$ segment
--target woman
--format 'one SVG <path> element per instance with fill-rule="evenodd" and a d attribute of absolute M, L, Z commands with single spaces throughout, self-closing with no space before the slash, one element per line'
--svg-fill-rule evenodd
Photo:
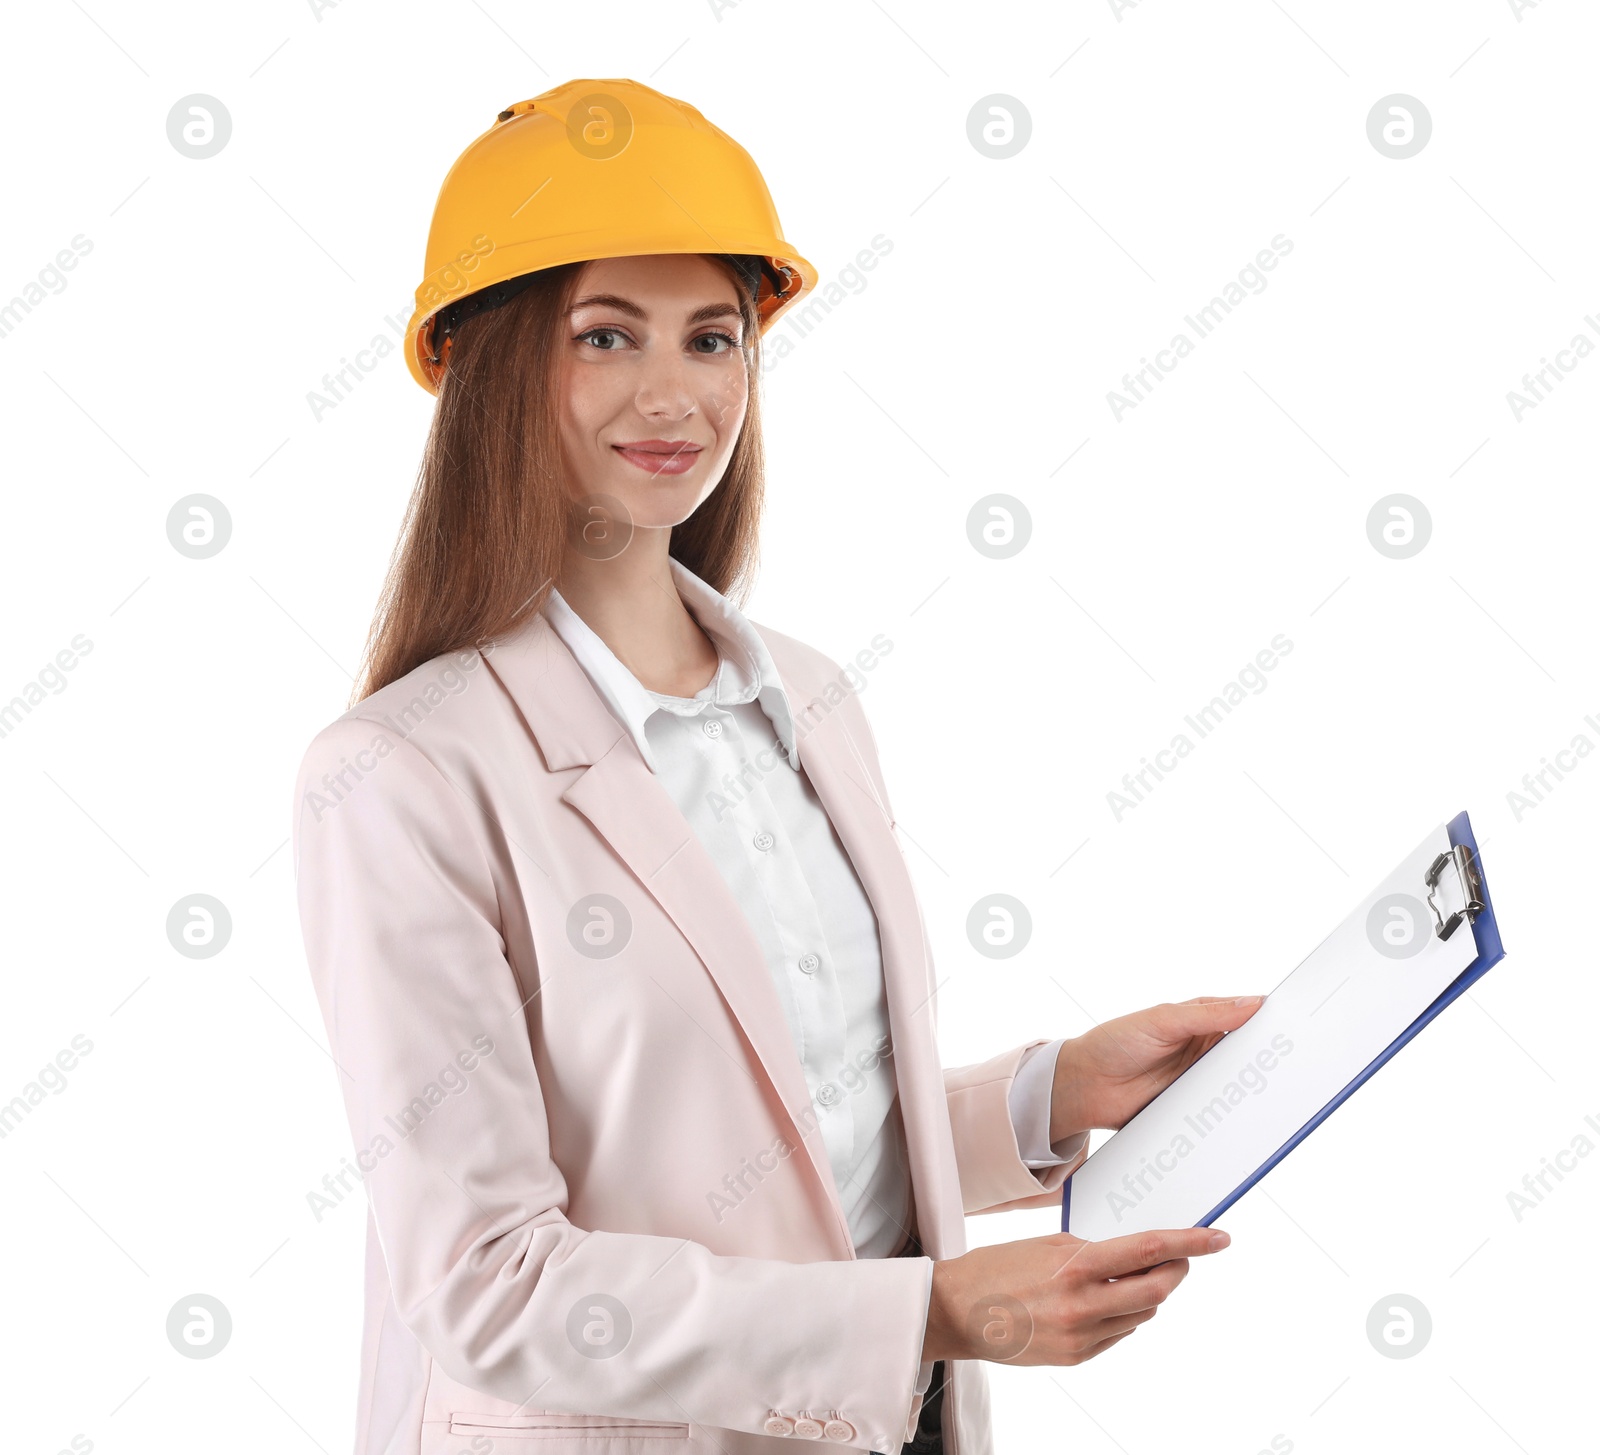
<path fill-rule="evenodd" d="M 1128 1336 L 1224 1235 L 1201 1227 L 1086 1244 L 1063 1233 L 965 1252 L 964 1214 L 1055 1204 L 1094 1127 L 1116 1127 L 1253 1011 L 1257 998 L 1155 1006 L 1065 1042 L 1039 1038 L 972 1067 L 939 1068 L 927 939 L 851 669 L 745 618 L 736 605 L 754 561 L 763 480 L 757 390 L 761 331 L 815 283 L 815 271 L 784 242 L 763 181 L 746 154 L 690 107 L 628 81 L 579 81 L 513 107 L 457 161 L 439 198 L 407 358 L 438 402 L 419 481 L 351 709 L 315 736 L 299 772 L 295 834 L 302 925 L 370 1203 L 359 1452 L 443 1452 L 537 1438 L 550 1453 L 610 1448 L 750 1452 L 799 1436 L 859 1449 L 981 1455 L 991 1447 L 982 1360 L 1075 1365 Z"/>

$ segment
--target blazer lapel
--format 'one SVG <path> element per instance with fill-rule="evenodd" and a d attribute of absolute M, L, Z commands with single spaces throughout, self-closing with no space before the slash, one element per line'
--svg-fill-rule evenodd
<path fill-rule="evenodd" d="M 612 714 L 584 672 L 541 613 L 523 626 L 483 651 L 484 659 L 515 700 L 551 771 L 582 768 L 561 796 L 590 821 L 674 922 L 701 959 L 753 1049 L 789 1119 L 791 1141 L 805 1147 L 834 1216 L 834 1236 L 839 1259 L 854 1258 L 853 1244 L 817 1119 L 807 1113 L 811 1095 L 759 943 L 719 869 L 671 797 L 641 757 L 631 736 Z"/>
<path fill-rule="evenodd" d="M 919 1242 L 928 1256 L 949 1257 L 965 1251 L 964 1218 L 954 1173 L 943 1178 L 941 1148 L 951 1145 L 947 1106 L 935 1031 L 934 990 L 915 888 L 894 833 L 892 816 L 840 711 L 826 700 L 826 684 L 812 682 L 802 667 L 790 660 L 785 640 L 764 634 L 791 698 L 797 721 L 799 762 L 824 806 L 871 903 L 878 923 L 896 1078 L 912 1176 Z"/>

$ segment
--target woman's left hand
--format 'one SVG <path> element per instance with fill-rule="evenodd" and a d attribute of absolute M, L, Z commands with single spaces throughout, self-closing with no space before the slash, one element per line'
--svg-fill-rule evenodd
<path fill-rule="evenodd" d="M 1051 1099 L 1050 1140 L 1053 1144 L 1088 1128 L 1118 1129 L 1231 1030 L 1243 1025 L 1264 1001 L 1262 996 L 1202 997 L 1179 1003 L 1164 1003 L 1102 1023 L 1083 1035 L 1065 1042 L 1057 1058 Z"/>

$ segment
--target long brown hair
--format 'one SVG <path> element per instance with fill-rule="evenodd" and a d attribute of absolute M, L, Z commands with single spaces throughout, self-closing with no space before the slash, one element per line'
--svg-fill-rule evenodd
<path fill-rule="evenodd" d="M 483 645 L 508 633 L 538 611 L 557 582 L 575 517 L 563 478 L 558 430 L 560 377 L 568 315 L 583 262 L 542 270 L 531 285 L 502 305 L 463 320 L 455 329 L 420 467 L 377 606 L 350 706 L 440 654 Z M 733 263 L 711 254 L 734 278 L 740 306 L 749 389 L 746 415 L 724 476 L 700 507 L 671 533 L 670 554 L 716 590 L 741 603 L 754 579 L 764 487 L 764 466 L 759 411 L 760 343 L 757 311 Z"/>

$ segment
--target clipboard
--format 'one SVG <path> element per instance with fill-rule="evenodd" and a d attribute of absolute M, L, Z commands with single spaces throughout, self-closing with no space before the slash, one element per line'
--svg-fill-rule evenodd
<path fill-rule="evenodd" d="M 1155 1229 L 1210 1225 L 1281 1161 L 1439 1013 L 1504 957 L 1504 952 L 1477 844 L 1465 811 L 1434 830 L 1272 991 L 1246 1024 L 1226 1035 L 1090 1155 L 1063 1187 L 1062 1230 L 1092 1241 Z"/>

